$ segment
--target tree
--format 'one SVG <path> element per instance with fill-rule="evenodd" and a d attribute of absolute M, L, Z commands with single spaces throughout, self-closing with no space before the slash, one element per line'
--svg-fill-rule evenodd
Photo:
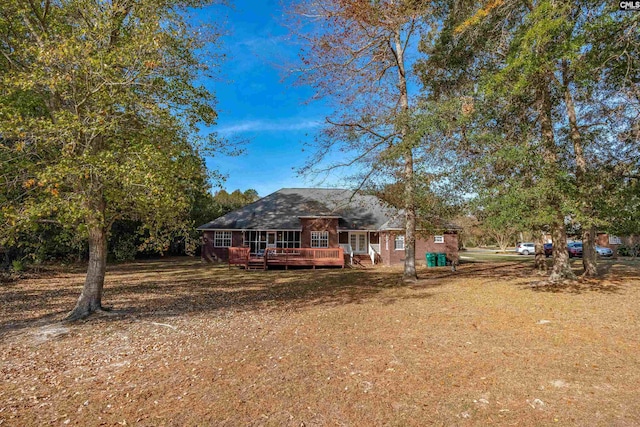
<path fill-rule="evenodd" d="M 481 227 L 480 222 L 476 216 L 468 214 L 454 217 L 453 223 L 461 227 L 459 234 L 459 245 L 464 248 L 471 247 L 477 247 L 486 245 L 486 241 L 484 233 Z"/>
<path fill-rule="evenodd" d="M 482 4 L 454 0 L 446 3 L 442 34 L 435 42 L 423 44 L 423 49 L 430 54 L 422 79 L 435 95 L 444 97 L 467 96 L 473 99 L 482 127 L 462 132 L 463 147 L 473 152 L 486 142 L 485 134 L 498 134 L 504 145 L 525 153 L 522 164 L 509 163 L 514 172 L 528 170 L 532 173 L 524 188 L 534 189 L 544 203 L 533 226 L 550 225 L 554 241 L 554 261 L 550 279 L 557 280 L 573 277 L 565 249 L 566 242 L 565 223 L 569 217 L 581 224 L 588 254 L 584 257 L 586 275 L 595 274 L 595 226 L 602 224 L 595 208 L 603 194 L 593 191 L 617 140 L 627 134 L 631 123 L 628 119 L 637 111 L 637 89 L 630 83 L 637 80 L 637 17 L 617 13 L 617 6 L 595 1 L 580 5 L 546 0 L 517 3 L 497 1 Z M 614 125 L 601 125 L 614 117 L 626 117 Z M 495 164 L 505 163 L 501 156 L 493 156 Z M 626 76 L 620 74 L 621 62 L 625 62 Z M 509 113 L 508 122 L 498 109 Z M 497 116 L 487 116 L 487 109 Z"/>
<path fill-rule="evenodd" d="M 190 195 L 204 172 L 196 144 L 214 148 L 214 140 L 198 138 L 200 124 L 213 125 L 216 118 L 214 96 L 194 82 L 206 69 L 194 53 L 208 42 L 216 42 L 217 34 L 206 30 L 201 37 L 191 31 L 183 11 L 209 2 L 194 0 L 185 1 L 119 0 L 103 1 L 81 0 L 29 2 L 2 0 L 0 4 L 0 67 L 1 75 L 0 132 L 2 136 L 3 177 L 8 184 L 1 209 L 4 241 L 38 221 L 53 221 L 88 237 L 89 263 L 83 290 L 68 319 L 81 318 L 101 309 L 107 253 L 107 237 L 114 221 L 127 218 L 140 221 L 148 232 L 147 244 L 163 244 L 158 230 L 181 227 L 191 202 Z"/>
<path fill-rule="evenodd" d="M 215 193 L 211 198 L 212 207 L 216 210 L 213 216 L 206 220 L 209 221 L 230 212 L 238 209 L 259 199 L 257 192 L 253 189 L 249 189 L 242 193 L 238 188 L 231 193 L 224 190 L 221 190 Z"/>
<path fill-rule="evenodd" d="M 415 201 L 414 150 L 418 141 L 410 136 L 410 112 L 416 102 L 409 89 L 415 50 L 421 32 L 426 29 L 425 21 L 429 8 L 429 3 L 409 0 L 350 1 L 338 0 L 300 0 L 290 7 L 289 14 L 292 31 L 303 44 L 301 59 L 302 67 L 296 70 L 299 84 L 312 86 L 316 91 L 315 98 L 330 98 L 335 104 L 335 114 L 327 120 L 327 125 L 317 141 L 317 151 L 305 171 L 316 170 L 335 151 L 340 152 L 340 161 L 332 163 L 325 171 L 338 167 L 360 167 L 360 188 L 378 175 L 387 184 L 393 177 L 402 183 L 403 205 L 405 220 L 405 254 L 404 279 L 408 281 L 416 280 L 415 256 L 416 205 Z"/>

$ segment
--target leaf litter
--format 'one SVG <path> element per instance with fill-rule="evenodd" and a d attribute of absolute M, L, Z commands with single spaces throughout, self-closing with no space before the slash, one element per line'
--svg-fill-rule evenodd
<path fill-rule="evenodd" d="M 440 269 L 421 269 L 419 283 L 403 286 L 396 269 L 372 268 L 365 270 L 306 270 L 251 272 L 203 264 L 190 259 L 179 258 L 109 266 L 104 300 L 115 307 L 114 314 L 72 323 L 59 322 L 77 299 L 84 277 L 82 272 L 62 268 L 39 277 L 27 277 L 0 289 L 0 422 L 5 425 L 352 425 L 499 424 L 640 425 L 640 408 L 635 389 L 640 380 L 637 338 L 640 328 L 640 280 L 636 269 L 615 268 L 598 284 L 567 288 L 530 288 L 530 277 L 522 267 L 501 263 L 494 266 L 463 264 L 456 274 Z M 540 328 L 540 319 L 550 321 Z"/>

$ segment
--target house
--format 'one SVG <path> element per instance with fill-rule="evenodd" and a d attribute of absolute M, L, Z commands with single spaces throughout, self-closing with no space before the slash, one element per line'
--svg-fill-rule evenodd
<path fill-rule="evenodd" d="M 378 198 L 372 195 L 366 195 L 343 189 L 297 188 L 284 188 L 197 228 L 203 232 L 202 258 L 208 261 L 229 261 L 230 250 L 235 254 L 234 248 L 243 247 L 253 257 L 260 257 L 268 248 L 281 248 L 283 253 L 295 249 L 341 248 L 347 262 L 391 265 L 404 263 L 404 229 L 402 212 L 386 205 Z M 446 253 L 448 258 L 458 257 L 458 236 L 456 227 L 449 227 L 435 235 L 419 235 L 416 240 L 416 262 L 424 264 L 426 252 Z"/>
<path fill-rule="evenodd" d="M 619 256 L 618 251 L 621 246 L 625 246 L 632 247 L 636 245 L 640 244 L 640 236 L 618 236 L 609 234 L 605 232 L 597 232 L 596 243 L 598 246 L 607 247 L 613 250 L 615 256 Z"/>

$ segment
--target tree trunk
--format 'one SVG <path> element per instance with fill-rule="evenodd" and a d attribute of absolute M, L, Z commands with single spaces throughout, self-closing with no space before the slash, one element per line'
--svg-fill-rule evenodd
<path fill-rule="evenodd" d="M 595 227 L 594 226 L 583 229 L 582 237 L 583 245 L 583 263 L 584 271 L 583 276 L 588 277 L 595 277 L 598 275 L 597 266 L 596 237 L 597 232 Z"/>
<path fill-rule="evenodd" d="M 506 252 L 506 248 L 507 248 L 513 236 L 513 232 L 505 228 L 500 231 L 496 231 L 493 235 L 495 239 L 497 244 L 502 252 Z"/>
<path fill-rule="evenodd" d="M 558 157 L 553 130 L 552 113 L 552 103 L 548 76 L 543 74 L 539 78 L 537 95 L 542 138 L 543 158 L 545 162 L 545 177 L 555 184 L 558 179 Z M 549 189 L 548 198 L 549 206 L 557 213 L 551 225 L 553 240 L 553 267 L 551 271 L 550 280 L 554 282 L 566 279 L 576 279 L 571 269 L 566 246 L 567 242 L 565 226 L 565 218 L 558 195 L 553 189 Z"/>
<path fill-rule="evenodd" d="M 107 243 L 106 230 L 101 226 L 92 226 L 89 230 L 89 258 L 87 274 L 82 292 L 77 302 L 75 308 L 67 315 L 67 320 L 76 320 L 84 318 L 88 316 L 93 312 L 102 310 L 102 306 L 101 302 L 103 290 L 106 267 L 107 251 Z"/>
<path fill-rule="evenodd" d="M 539 231 L 533 233 L 534 237 L 535 251 L 535 255 L 534 268 L 540 273 L 545 273 L 547 270 L 546 258 L 545 256 L 544 247 L 543 234 Z"/>
<path fill-rule="evenodd" d="M 405 256 L 403 280 L 411 282 L 417 280 L 417 275 L 415 261 L 416 208 L 415 206 L 414 183 L 414 171 L 412 146 L 404 147 L 403 161 L 404 161 L 403 177 L 404 183 L 405 232 Z M 407 84 L 404 63 L 404 53 L 399 31 L 394 34 L 395 48 L 395 56 L 398 67 L 398 86 L 400 94 L 400 103 L 401 113 L 408 115 L 409 109 Z M 402 143 L 406 143 L 405 138 L 409 132 L 406 124 L 402 124 L 401 135 L 402 139 Z"/>
<path fill-rule="evenodd" d="M 569 256 L 567 248 L 567 240 L 564 222 L 564 216 L 561 212 L 552 226 L 553 252 L 553 265 L 549 279 L 552 282 L 556 282 L 568 279 L 575 279 L 575 275 L 571 269 Z"/>
<path fill-rule="evenodd" d="M 413 170 L 413 157 L 410 151 L 404 156 L 405 162 L 404 180 L 406 180 L 405 185 L 405 216 L 406 220 L 405 233 L 405 256 L 403 281 L 417 281 L 417 275 L 415 261 L 415 243 L 416 221 L 416 215 L 414 199 Z"/>
<path fill-rule="evenodd" d="M 570 81 L 568 62 L 564 59 L 562 66 L 563 85 L 565 104 L 570 130 L 570 136 L 573 146 L 576 165 L 576 183 L 581 204 L 581 209 L 583 217 L 583 232 L 582 236 L 583 244 L 583 261 L 584 271 L 583 275 L 587 277 L 593 277 L 597 276 L 597 255 L 595 247 L 596 228 L 591 225 L 593 221 L 593 213 L 592 204 L 590 198 L 592 193 L 586 182 L 587 174 L 587 163 L 584 154 L 584 149 L 579 128 L 577 122 L 577 118 L 575 106 L 569 85 Z"/>

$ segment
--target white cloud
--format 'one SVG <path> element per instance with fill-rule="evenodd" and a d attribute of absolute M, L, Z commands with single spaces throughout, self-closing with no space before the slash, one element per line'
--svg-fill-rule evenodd
<path fill-rule="evenodd" d="M 221 136 L 228 136 L 245 133 L 256 132 L 272 132 L 276 131 L 281 132 L 306 130 L 316 128 L 322 125 L 322 121 L 318 120 L 296 120 L 290 119 L 283 121 L 277 121 L 255 120 L 241 121 L 218 128 L 217 131 Z"/>

